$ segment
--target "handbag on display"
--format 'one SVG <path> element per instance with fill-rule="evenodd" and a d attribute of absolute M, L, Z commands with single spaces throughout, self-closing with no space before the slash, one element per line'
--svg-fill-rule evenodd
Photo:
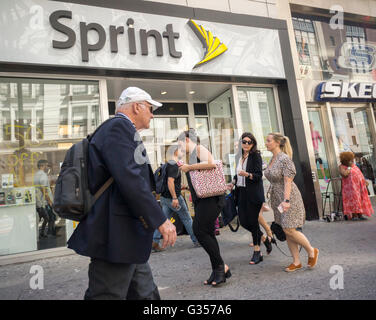
<path fill-rule="evenodd" d="M 222 161 L 215 161 L 216 167 L 212 169 L 206 170 L 193 170 L 189 172 L 192 184 L 198 198 L 205 198 L 222 195 L 226 192 L 227 188 L 223 168 Z"/>

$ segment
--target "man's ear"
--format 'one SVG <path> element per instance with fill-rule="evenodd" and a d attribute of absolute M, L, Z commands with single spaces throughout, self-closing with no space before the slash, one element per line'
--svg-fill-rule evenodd
<path fill-rule="evenodd" d="M 132 106 L 132 110 L 136 115 L 139 114 L 141 108 L 139 104 L 135 103 L 133 103 Z"/>

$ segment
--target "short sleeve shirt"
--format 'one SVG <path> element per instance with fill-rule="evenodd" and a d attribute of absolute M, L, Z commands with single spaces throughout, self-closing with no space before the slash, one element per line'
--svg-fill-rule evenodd
<path fill-rule="evenodd" d="M 170 163 L 171 162 L 167 163 L 166 171 L 166 175 L 167 179 L 166 178 L 166 183 L 168 183 L 168 179 L 169 177 L 174 178 L 175 189 L 176 197 L 179 197 L 181 194 L 181 173 L 178 166 L 176 162 Z M 172 197 L 169 190 L 167 185 L 167 190 L 161 195 L 165 198 L 172 198 Z"/>
<path fill-rule="evenodd" d="M 40 170 L 34 174 L 34 183 L 36 195 L 36 204 L 37 208 L 42 208 L 46 206 L 47 202 L 43 194 L 42 187 L 46 187 L 50 195 L 50 187 L 48 177 L 46 173 L 42 170 Z"/>

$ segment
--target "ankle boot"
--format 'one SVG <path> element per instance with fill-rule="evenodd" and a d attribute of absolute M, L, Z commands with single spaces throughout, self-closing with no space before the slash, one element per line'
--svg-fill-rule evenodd
<path fill-rule="evenodd" d="M 250 264 L 257 264 L 263 261 L 263 256 L 261 255 L 261 251 L 254 251 L 253 255 L 251 259 Z"/>
<path fill-rule="evenodd" d="M 212 283 L 213 288 L 214 287 L 216 287 L 220 284 L 226 282 L 226 278 L 225 269 L 224 265 L 220 265 L 212 271 L 214 271 L 214 278 L 213 282 L 215 282 L 215 284 Z"/>

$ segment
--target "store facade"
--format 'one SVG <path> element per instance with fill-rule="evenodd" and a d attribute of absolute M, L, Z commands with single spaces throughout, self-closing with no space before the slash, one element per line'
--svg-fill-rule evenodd
<path fill-rule="evenodd" d="M 141 133 L 153 168 L 165 160 L 165 151 L 181 131 L 191 127 L 196 128 L 203 142 L 213 153 L 215 158 L 223 161 L 228 181 L 234 173 L 234 160 L 238 139 L 243 131 L 251 131 L 256 135 L 265 163 L 272 155 L 265 150 L 264 139 L 269 132 L 282 132 L 290 137 L 294 150 L 294 159 L 298 173 L 295 180 L 302 192 L 307 212 L 307 219 L 318 219 L 318 211 L 299 101 L 292 60 L 286 21 L 164 4 L 134 1 L 116 1 L 116 8 L 107 8 L 102 2 L 72 1 L 23 0 L 18 2 L 3 0 L 0 5 L 3 12 L 10 13 L 1 17 L 0 30 L 9 30 L 2 35 L 0 42 L 0 154 L 2 186 L 0 193 L 0 263 L 10 257 L 43 250 L 64 247 L 75 226 L 72 221 L 55 220 L 57 235 L 40 237 L 42 225 L 36 210 L 36 194 L 40 187 L 35 180 L 40 160 L 46 160 L 48 164 L 44 171 L 48 178 L 51 193 L 67 149 L 92 131 L 113 113 L 114 103 L 124 88 L 131 85 L 142 87 L 165 104 L 155 113 L 150 129 Z"/>
<path fill-rule="evenodd" d="M 356 155 L 356 162 L 368 182 L 368 189 L 371 200 L 375 202 L 376 146 L 375 108 L 376 96 L 375 86 L 376 82 L 375 64 L 376 54 L 376 27 L 367 16 L 353 15 L 345 13 L 344 23 L 341 27 L 330 25 L 331 17 L 329 10 L 292 5 L 292 17 L 299 64 L 299 70 L 303 87 L 312 141 L 308 141 L 312 167 L 312 171 L 316 170 L 316 190 L 321 190 L 315 194 L 319 196 L 318 202 L 328 200 L 332 204 L 323 207 L 321 214 L 340 209 L 340 198 L 334 195 L 340 193 L 339 158 L 340 152 L 351 151 Z"/>

